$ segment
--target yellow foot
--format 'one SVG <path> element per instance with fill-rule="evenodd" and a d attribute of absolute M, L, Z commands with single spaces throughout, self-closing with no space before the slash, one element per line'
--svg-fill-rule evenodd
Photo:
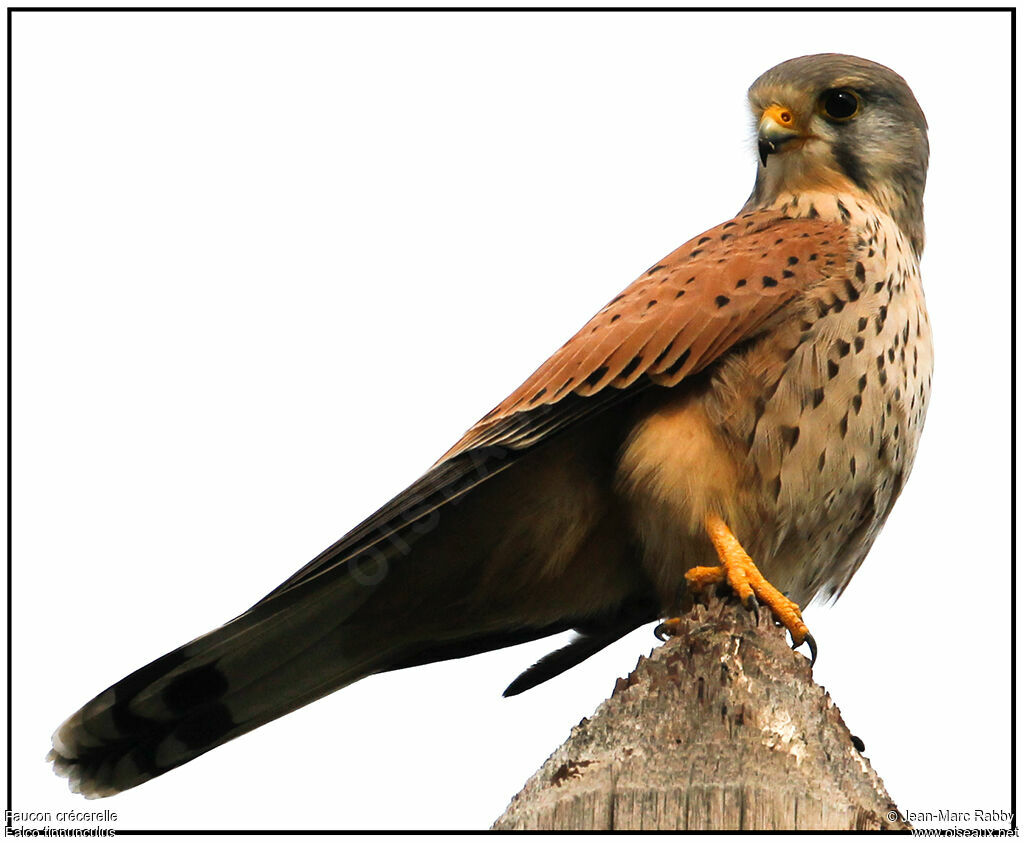
<path fill-rule="evenodd" d="M 760 601 L 768 606 L 775 617 L 792 635 L 794 649 L 806 642 L 810 648 L 812 666 L 817 656 L 817 645 L 804 623 L 798 606 L 787 598 L 765 579 L 723 520 L 716 515 L 709 515 L 704 525 L 721 562 L 717 567 L 696 567 L 686 571 L 685 578 L 692 591 L 698 591 L 709 585 L 726 582 L 748 608 L 756 610 Z M 679 618 L 672 618 L 657 627 L 655 635 L 674 634 Z"/>

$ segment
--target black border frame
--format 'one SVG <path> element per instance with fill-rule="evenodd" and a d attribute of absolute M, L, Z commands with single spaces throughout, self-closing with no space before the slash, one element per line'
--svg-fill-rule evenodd
<path fill-rule="evenodd" d="M 1010 785 L 1011 835 L 1017 832 L 1017 401 L 1017 6 L 596 6 L 495 6 L 68 6 L 7 6 L 7 469 L 7 764 L 6 810 L 12 809 L 13 778 L 12 649 L 13 566 L 12 549 L 12 358 L 13 346 L 12 293 L 13 287 L 12 264 L 13 159 L 12 130 L 13 58 L 13 21 L 15 12 L 338 12 L 366 11 L 381 12 L 614 12 L 618 11 L 647 12 L 740 11 L 777 12 L 815 12 L 830 11 L 857 12 L 1010 12 L 1010 89 L 1011 93 L 1010 212 L 1011 228 L 1010 249 L 1011 283 L 1010 333 L 1012 353 L 1010 365 L 1011 424 L 1010 439 L 1011 560 L 1010 567 Z M 259 836 L 287 834 L 308 836 L 346 834 L 484 834 L 484 830 L 436 830 L 413 832 L 382 830 L 164 830 L 115 829 L 116 835 L 248 835 Z M 745 834 L 822 834 L 815 831 L 749 832 Z M 689 832 L 693 834 L 740 834 L 744 832 L 723 831 L 719 832 Z M 11 830 L 10 820 L 5 820 L 4 830 Z M 573 832 L 548 832 L 548 834 L 569 834 Z M 854 831 L 843 834 L 869 834 Z"/>

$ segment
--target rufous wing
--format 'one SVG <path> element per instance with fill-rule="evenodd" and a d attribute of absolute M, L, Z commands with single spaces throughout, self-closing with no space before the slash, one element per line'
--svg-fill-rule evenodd
<path fill-rule="evenodd" d="M 765 330 L 790 301 L 835 275 L 846 261 L 848 230 L 843 224 L 813 219 L 790 219 L 774 211 L 745 213 L 689 241 L 659 262 L 612 300 L 514 392 L 473 427 L 425 475 L 270 593 L 264 601 L 333 571 L 374 546 L 411 540 L 410 527 L 512 465 L 522 453 L 639 389 L 674 386 L 715 361 L 735 345 Z"/>
<path fill-rule="evenodd" d="M 793 299 L 836 273 L 847 255 L 848 228 L 840 223 L 786 218 L 773 211 L 745 213 L 689 241 L 655 265 L 613 299 L 515 391 L 477 423 L 445 455 L 440 462 L 482 445 L 517 448 L 534 444 L 564 426 L 558 422 L 560 403 L 570 420 L 586 411 L 574 398 L 586 398 L 595 405 L 643 379 L 662 387 L 671 387 L 711 364 L 736 344 L 757 335 Z M 538 425 L 545 429 L 540 439 L 535 432 Z"/>

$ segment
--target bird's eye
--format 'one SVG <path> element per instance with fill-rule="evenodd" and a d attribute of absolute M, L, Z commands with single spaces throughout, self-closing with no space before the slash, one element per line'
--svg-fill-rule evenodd
<path fill-rule="evenodd" d="M 854 92 L 846 89 L 832 89 L 827 91 L 822 95 L 821 106 L 826 116 L 834 121 L 846 121 L 855 116 L 859 110 L 860 100 Z"/>

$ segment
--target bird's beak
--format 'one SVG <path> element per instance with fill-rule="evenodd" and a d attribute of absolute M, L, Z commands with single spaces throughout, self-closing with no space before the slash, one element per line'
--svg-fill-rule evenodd
<path fill-rule="evenodd" d="M 791 110 L 781 105 L 772 105 L 763 112 L 758 127 L 758 150 L 760 159 L 763 166 L 767 165 L 768 155 L 780 152 L 783 145 L 801 136 L 795 126 L 795 116 Z"/>

